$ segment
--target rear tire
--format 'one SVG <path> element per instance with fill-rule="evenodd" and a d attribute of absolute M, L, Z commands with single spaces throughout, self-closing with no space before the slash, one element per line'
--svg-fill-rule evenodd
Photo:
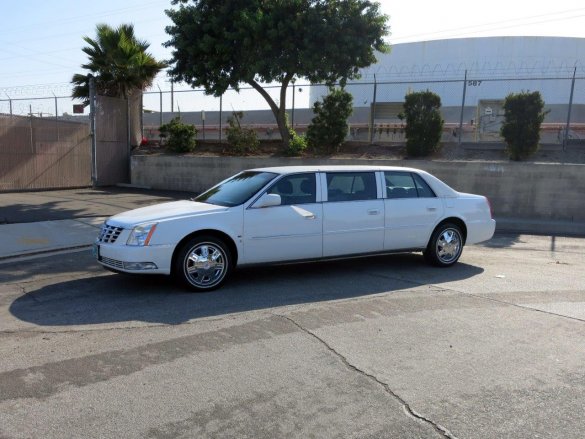
<path fill-rule="evenodd" d="M 210 236 L 200 236 L 191 239 L 184 244 L 180 249 L 175 260 L 174 273 L 177 279 L 184 285 L 194 292 L 203 292 L 215 290 L 223 285 L 227 279 L 232 269 L 232 255 L 227 245 L 220 239 Z"/>
<path fill-rule="evenodd" d="M 464 246 L 463 235 L 459 226 L 452 223 L 446 223 L 438 226 L 433 233 L 426 249 L 423 254 L 427 262 L 434 266 L 443 267 L 449 267 L 456 263 L 460 257 Z"/>

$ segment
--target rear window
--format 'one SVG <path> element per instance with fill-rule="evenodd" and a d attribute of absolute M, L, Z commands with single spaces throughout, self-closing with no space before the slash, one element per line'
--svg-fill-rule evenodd
<path fill-rule="evenodd" d="M 387 195 L 387 198 L 391 199 L 410 198 L 426 198 L 435 197 L 435 194 L 425 181 L 416 173 L 394 171 L 384 172 Z"/>
<path fill-rule="evenodd" d="M 376 178 L 374 172 L 345 172 L 341 173 L 327 173 L 327 181 L 328 201 L 332 202 L 366 200 L 376 199 L 377 195 Z"/>

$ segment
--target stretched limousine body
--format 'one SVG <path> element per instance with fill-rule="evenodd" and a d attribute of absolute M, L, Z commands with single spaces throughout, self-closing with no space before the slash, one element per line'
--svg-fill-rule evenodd
<path fill-rule="evenodd" d="M 464 245 L 485 241 L 493 236 L 495 225 L 488 200 L 482 196 L 457 192 L 435 177 L 418 169 L 394 167 L 358 166 L 296 166 L 246 170 L 218 184 L 192 200 L 170 202 L 133 210 L 113 216 L 105 222 L 94 245 L 94 253 L 99 263 L 116 272 L 172 274 L 194 291 L 205 291 L 217 288 L 223 284 L 234 267 L 249 264 L 275 263 L 394 252 L 421 251 L 429 263 L 443 267 L 453 265 L 459 259 Z"/>

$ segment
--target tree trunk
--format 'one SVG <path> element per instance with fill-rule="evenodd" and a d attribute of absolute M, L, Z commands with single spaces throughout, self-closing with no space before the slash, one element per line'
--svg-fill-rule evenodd
<path fill-rule="evenodd" d="M 290 78 L 285 78 L 282 84 L 281 89 L 280 106 L 277 106 L 271 96 L 254 80 L 247 82 L 261 94 L 268 103 L 275 117 L 284 147 L 288 148 L 290 140 L 290 135 L 286 120 L 286 91 Z"/>
<path fill-rule="evenodd" d="M 277 121 L 279 132 L 282 140 L 284 148 L 288 148 L 290 140 L 290 134 L 289 129 L 287 125 L 286 118 L 286 109 L 280 109 L 276 114 L 275 112 L 275 117 Z"/>

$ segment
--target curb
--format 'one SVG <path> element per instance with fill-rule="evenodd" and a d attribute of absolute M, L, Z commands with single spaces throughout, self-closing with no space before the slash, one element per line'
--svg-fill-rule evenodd
<path fill-rule="evenodd" d="M 50 255 L 51 254 L 76 250 L 90 249 L 93 244 L 86 244 L 82 245 L 66 247 L 59 247 L 50 249 L 34 251 L 30 252 L 26 252 L 10 255 L 0 256 L 0 262 L 5 262 L 13 260 L 17 260 L 22 258 L 26 258 L 36 256 Z"/>

